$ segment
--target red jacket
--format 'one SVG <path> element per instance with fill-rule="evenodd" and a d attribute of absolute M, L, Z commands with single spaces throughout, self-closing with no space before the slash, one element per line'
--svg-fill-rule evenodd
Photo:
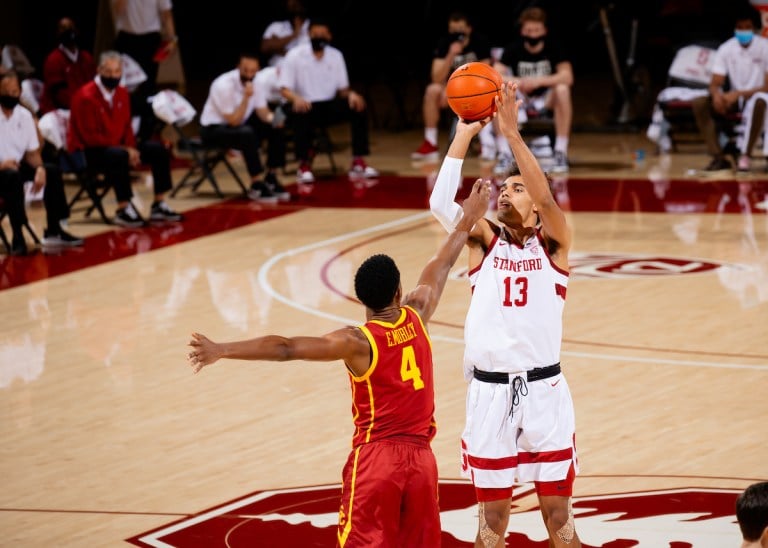
<path fill-rule="evenodd" d="M 123 86 L 119 86 L 115 89 L 112 108 L 104 98 L 95 81 L 91 81 L 80 88 L 73 96 L 71 101 L 70 118 L 67 139 L 67 147 L 70 152 L 95 147 L 127 146 L 135 147 L 136 143 L 131 124 L 131 114 L 129 93 Z"/>
<path fill-rule="evenodd" d="M 57 108 L 70 109 L 71 97 L 76 90 L 93 79 L 96 74 L 96 66 L 92 55 L 87 51 L 79 50 L 77 61 L 73 63 L 60 48 L 55 48 L 46 58 L 43 68 L 43 90 L 40 102 L 40 109 L 43 114 Z"/>

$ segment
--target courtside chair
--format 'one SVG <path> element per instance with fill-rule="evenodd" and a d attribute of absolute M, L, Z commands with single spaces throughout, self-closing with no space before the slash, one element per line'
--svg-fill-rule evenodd
<path fill-rule="evenodd" d="M 167 89 L 161 91 L 152 98 L 152 107 L 156 117 L 173 128 L 177 138 L 177 149 L 190 155 L 191 166 L 171 191 L 170 196 L 175 197 L 183 188 L 187 188 L 196 193 L 203 182 L 208 181 L 219 198 L 225 197 L 214 172 L 219 163 L 225 166 L 240 188 L 243 195 L 247 196 L 248 190 L 227 157 L 228 150 L 226 148 L 206 146 L 199 136 L 189 136 L 184 128 L 195 119 L 197 112 L 183 95 L 173 90 Z"/>

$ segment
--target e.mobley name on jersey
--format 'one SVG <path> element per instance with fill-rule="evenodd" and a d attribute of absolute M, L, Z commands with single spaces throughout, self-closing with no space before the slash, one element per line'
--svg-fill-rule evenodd
<path fill-rule="evenodd" d="M 395 346 L 414 339 L 417 335 L 415 328 L 413 323 L 409 323 L 404 326 L 386 332 L 387 343 L 389 347 Z"/>
<path fill-rule="evenodd" d="M 540 258 L 520 260 L 518 261 L 513 261 L 509 259 L 498 257 L 493 257 L 493 265 L 495 269 L 516 272 L 524 272 L 538 270 L 542 270 L 542 262 Z"/>

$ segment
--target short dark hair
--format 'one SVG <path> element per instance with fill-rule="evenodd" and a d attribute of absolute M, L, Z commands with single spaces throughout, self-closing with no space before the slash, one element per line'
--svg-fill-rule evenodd
<path fill-rule="evenodd" d="M 768 527 L 768 481 L 753 484 L 745 489 L 745 491 L 736 499 L 736 515 L 742 533 L 743 539 L 752 542 L 758 541 L 766 527 Z"/>
<path fill-rule="evenodd" d="M 400 285 L 400 273 L 393 259 L 385 254 L 376 254 L 365 260 L 357 270 L 354 281 L 357 298 L 367 307 L 375 311 L 380 310 L 391 304 Z"/>
<path fill-rule="evenodd" d="M 750 21 L 755 29 L 761 29 L 762 25 L 762 20 L 760 12 L 752 4 L 748 4 L 740 4 L 736 11 L 734 21 L 736 23 L 744 21 Z"/>

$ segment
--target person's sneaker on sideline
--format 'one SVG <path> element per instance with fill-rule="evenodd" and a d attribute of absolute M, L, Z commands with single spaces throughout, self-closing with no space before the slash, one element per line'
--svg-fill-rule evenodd
<path fill-rule="evenodd" d="M 154 202 L 151 207 L 150 220 L 155 221 L 164 221 L 177 222 L 183 220 L 183 215 L 172 210 L 165 201 L 160 201 L 158 202 Z"/>
<path fill-rule="evenodd" d="M 291 199 L 291 195 L 282 185 L 274 172 L 270 172 L 265 175 L 264 182 L 278 199 L 282 201 L 287 201 Z"/>
<path fill-rule="evenodd" d="M 353 163 L 349 172 L 349 176 L 355 178 L 375 178 L 379 176 L 379 172 L 374 168 L 366 164 L 366 162 L 361 158 L 356 158 Z"/>
<path fill-rule="evenodd" d="M 25 256 L 29 254 L 26 242 L 23 236 L 14 236 L 12 242 L 10 254 L 12 256 Z"/>
<path fill-rule="evenodd" d="M 751 165 L 751 161 L 749 156 L 745 154 L 739 155 L 737 166 L 737 170 L 741 172 L 746 172 L 750 171 Z"/>
<path fill-rule="evenodd" d="M 117 210 L 113 221 L 116 225 L 127 227 L 140 227 L 145 225 L 144 221 L 138 214 L 130 202 L 126 206 Z"/>
<path fill-rule="evenodd" d="M 713 157 L 709 164 L 704 168 L 704 171 L 709 172 L 715 172 L 720 171 L 731 170 L 731 165 L 729 161 L 724 157 L 720 156 L 715 156 L 717 157 Z"/>
<path fill-rule="evenodd" d="M 510 172 L 516 165 L 514 158 L 508 154 L 500 154 L 493 169 L 493 173 L 498 176 L 507 176 Z"/>
<path fill-rule="evenodd" d="M 303 162 L 299 167 L 297 173 L 297 183 L 311 183 L 315 181 L 315 178 L 310 168 L 309 164 Z"/>
<path fill-rule="evenodd" d="M 276 203 L 279 199 L 263 181 L 252 182 L 251 188 L 248 193 L 248 197 L 252 200 L 267 203 Z"/>
<path fill-rule="evenodd" d="M 425 139 L 421 144 L 417 150 L 410 155 L 413 160 L 437 160 L 439 156 L 439 149 L 432 143 Z"/>
<path fill-rule="evenodd" d="M 84 245 L 84 239 L 76 237 L 61 229 L 58 233 L 48 229 L 45 229 L 42 241 L 43 245 L 51 246 L 72 247 L 78 247 Z"/>
<path fill-rule="evenodd" d="M 555 151 L 554 156 L 554 161 L 551 170 L 554 173 L 564 173 L 569 171 L 569 164 L 567 156 L 564 152 L 560 151 Z"/>

